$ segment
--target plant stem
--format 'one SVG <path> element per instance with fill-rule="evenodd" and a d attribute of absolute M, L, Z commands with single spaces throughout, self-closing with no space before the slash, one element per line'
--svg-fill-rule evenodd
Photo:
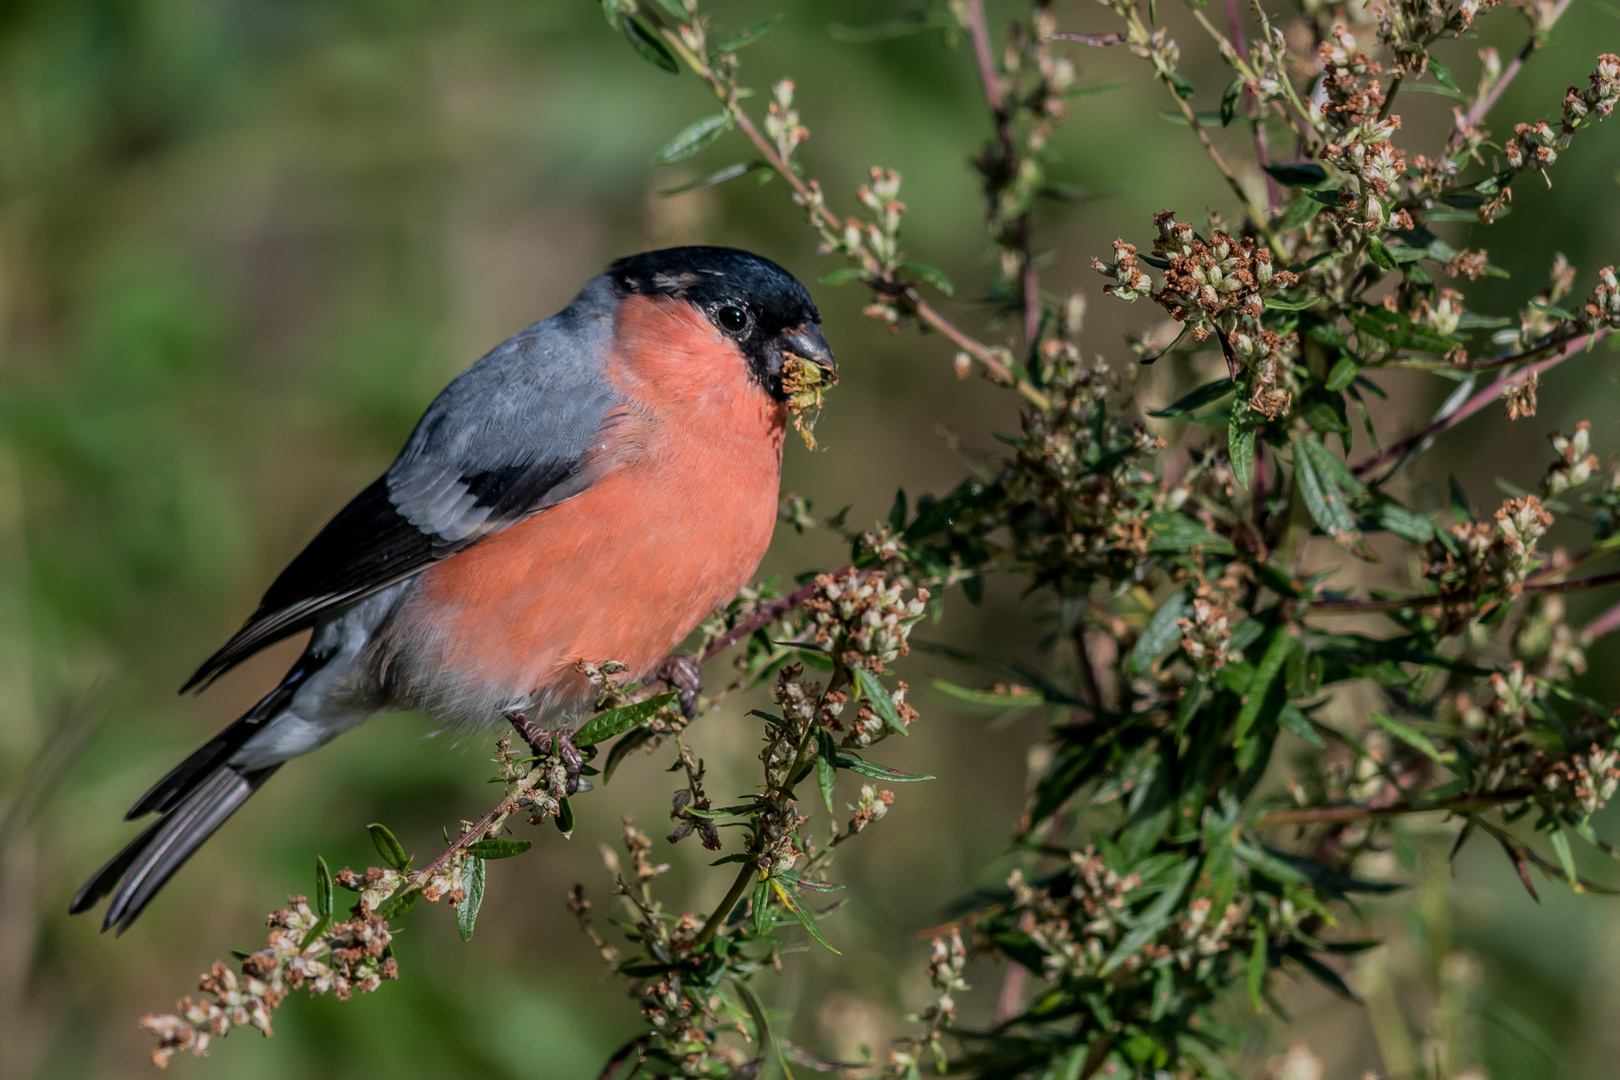
<path fill-rule="evenodd" d="M 1400 803 L 1381 807 L 1358 805 L 1302 808 L 1275 812 L 1263 815 L 1255 821 L 1256 827 L 1326 823 L 1373 819 L 1439 811 L 1465 813 L 1492 808 L 1503 804 L 1523 800 L 1534 793 L 1534 787 L 1522 787 L 1503 791 L 1463 796 L 1427 804 Z"/>
<path fill-rule="evenodd" d="M 1423 429 L 1355 465 L 1352 470 L 1359 478 L 1400 459 L 1429 440 L 1459 423 L 1499 398 L 1503 392 L 1561 363 L 1588 342 L 1602 336 L 1607 330 L 1600 329 L 1593 334 L 1583 335 L 1568 342 L 1553 355 L 1500 377 L 1488 387 L 1469 398 L 1451 414 L 1436 420 Z M 1379 480 L 1387 479 L 1396 470 L 1392 469 Z"/>
<path fill-rule="evenodd" d="M 726 895 L 705 923 L 703 928 L 694 940 L 694 947 L 702 946 L 712 939 L 730 912 L 745 893 L 756 870 L 752 862 L 743 865 Z"/>
<path fill-rule="evenodd" d="M 1470 107 L 1464 119 L 1465 125 L 1471 129 L 1481 123 L 1500 98 L 1505 89 L 1516 77 L 1531 54 L 1539 48 L 1543 41 L 1543 33 L 1533 33 L 1520 51 L 1509 64 L 1495 84 Z M 1545 30 L 1550 30 L 1570 5 L 1573 0 L 1558 0 L 1549 17 Z M 1460 128 L 1454 132 L 1448 141 L 1448 154 L 1453 153 L 1460 146 L 1462 137 Z"/>

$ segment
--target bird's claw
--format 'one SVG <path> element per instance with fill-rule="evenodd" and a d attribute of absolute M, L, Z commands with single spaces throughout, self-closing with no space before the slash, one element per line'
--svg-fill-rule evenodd
<path fill-rule="evenodd" d="M 527 718 L 522 712 L 514 710 L 505 714 L 512 726 L 530 747 L 536 756 L 543 758 L 551 755 L 554 751 L 564 767 L 566 776 L 565 794 L 571 795 L 579 791 L 581 772 L 587 756 L 572 744 L 570 732 L 549 732 Z M 594 748 L 587 749 L 594 757 Z"/>
<path fill-rule="evenodd" d="M 688 721 L 696 716 L 699 696 L 703 689 L 701 667 L 695 658 L 682 655 L 670 655 L 655 671 L 655 677 L 661 680 L 671 689 L 677 692 L 681 712 Z"/>

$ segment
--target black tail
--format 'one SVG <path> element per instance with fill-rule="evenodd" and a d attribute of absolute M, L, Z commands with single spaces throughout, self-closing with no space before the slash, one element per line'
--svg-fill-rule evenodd
<path fill-rule="evenodd" d="M 120 934 L 129 927 L 151 899 L 195 851 L 208 839 L 242 803 L 274 773 L 279 765 L 244 773 L 229 765 L 222 765 L 196 783 L 188 794 L 104 866 L 77 892 L 70 905 L 70 914 L 86 912 L 111 891 L 112 898 L 102 927 L 104 931 L 116 925 Z"/>
<path fill-rule="evenodd" d="M 248 740 L 283 711 L 303 681 L 325 661 L 307 655 L 298 662 L 278 686 L 248 712 L 165 775 L 135 803 L 126 816 L 126 821 L 153 812 L 163 815 L 106 864 L 77 892 L 70 905 L 70 914 L 81 914 L 112 892 L 112 897 L 102 929 L 117 927 L 120 934 L 134 921 L 150 900 L 206 839 L 279 768 L 277 764 L 246 772 L 230 764 L 230 759 Z"/>

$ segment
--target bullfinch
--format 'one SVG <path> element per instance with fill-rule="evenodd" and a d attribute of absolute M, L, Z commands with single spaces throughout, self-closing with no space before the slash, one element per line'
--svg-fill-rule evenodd
<path fill-rule="evenodd" d="M 416 709 L 463 733 L 508 719 L 539 748 L 556 736 L 576 762 L 566 737 L 588 714 L 595 693 L 577 663 L 621 661 L 634 676 L 649 677 L 705 616 L 730 599 L 756 570 L 774 531 L 787 411 L 783 372 L 794 355 L 832 374 L 834 361 L 813 302 L 799 282 L 771 261 L 733 248 L 681 247 L 626 257 L 589 282 L 563 311 L 526 328 L 470 366 L 431 403 L 391 467 L 333 517 L 273 582 L 249 620 L 181 689 L 199 689 L 267 645 L 310 629 L 309 645 L 271 693 L 150 787 L 126 817 L 159 816 L 79 890 L 69 910 L 82 913 L 111 893 L 103 927 L 125 930 L 188 857 L 284 764 L 382 712 Z"/>

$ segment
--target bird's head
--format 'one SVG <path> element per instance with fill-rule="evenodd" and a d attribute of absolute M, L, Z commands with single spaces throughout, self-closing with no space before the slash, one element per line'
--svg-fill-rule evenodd
<path fill-rule="evenodd" d="M 833 354 L 821 331 L 819 314 L 806 289 L 790 274 L 772 261 L 735 248 L 691 246 L 652 251 L 617 260 L 607 272 L 620 295 L 662 296 L 685 302 L 703 314 L 721 335 L 734 341 L 747 361 L 752 378 L 776 400 L 787 400 L 791 388 L 783 385 L 792 356 L 814 363 L 829 384 L 837 371 Z"/>

